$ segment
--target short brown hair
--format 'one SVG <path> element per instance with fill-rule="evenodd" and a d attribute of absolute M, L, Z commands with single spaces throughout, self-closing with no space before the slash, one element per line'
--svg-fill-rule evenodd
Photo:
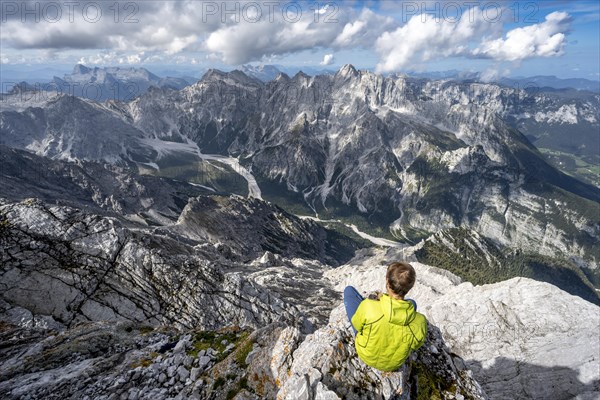
<path fill-rule="evenodd" d="M 387 284 L 393 293 L 402 297 L 406 295 L 414 285 L 416 278 L 416 274 L 414 269 L 410 264 L 402 262 L 394 262 L 389 264 L 386 275 Z"/>

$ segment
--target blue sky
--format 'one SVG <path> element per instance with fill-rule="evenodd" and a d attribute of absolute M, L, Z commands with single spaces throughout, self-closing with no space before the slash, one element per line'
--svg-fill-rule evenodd
<path fill-rule="evenodd" d="M 69 70 L 76 62 L 91 66 L 134 65 L 147 67 L 171 65 L 175 70 L 192 71 L 211 67 L 232 68 L 243 63 L 257 63 L 335 69 L 346 63 L 384 73 L 392 72 L 462 70 L 482 73 L 488 77 L 547 75 L 600 79 L 600 6 L 597 1 L 400 1 L 230 2 L 224 7 L 222 2 L 182 0 L 136 2 L 79 2 L 77 8 L 59 0 L 50 6 L 39 2 L 2 2 L 0 36 L 2 69 L 6 71 L 48 68 Z"/>

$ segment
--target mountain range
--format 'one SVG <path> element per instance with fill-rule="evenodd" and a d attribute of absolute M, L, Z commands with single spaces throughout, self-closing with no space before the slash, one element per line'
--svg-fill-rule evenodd
<path fill-rule="evenodd" d="M 282 73 L 267 85 L 238 71 L 227 73 L 211 70 L 198 82 L 181 90 L 153 88 L 130 102 L 109 101 L 101 103 L 57 93 L 4 95 L 0 129 L 3 143 L 52 158 L 102 161 L 135 168 L 145 173 L 187 180 L 225 192 L 231 190 L 245 196 L 244 180 L 251 178 L 256 196 L 263 196 L 293 211 L 326 219 L 339 216 L 367 231 L 413 244 L 440 231 L 461 227 L 472 230 L 491 241 L 503 251 L 521 251 L 558 260 L 570 268 L 583 268 L 582 282 L 598 282 L 599 189 L 564 174 L 549 165 L 528 139 L 509 122 L 517 111 L 524 115 L 518 122 L 535 121 L 533 114 L 559 112 L 565 106 L 543 96 L 533 99 L 527 92 L 479 83 L 434 82 L 377 75 L 346 66 L 335 74 L 312 77 L 299 73 L 291 78 Z M 597 103 L 586 101 L 573 105 L 583 117 L 596 124 Z"/>
<path fill-rule="evenodd" d="M 100 102 L 111 99 L 116 100 L 130 100 L 144 93 L 151 87 L 169 88 L 178 90 L 198 80 L 192 77 L 167 77 L 161 78 L 144 68 L 116 67 L 90 68 L 78 63 L 70 74 L 66 74 L 61 78 L 55 76 L 48 82 L 33 82 L 23 81 L 11 88 L 12 91 L 34 90 L 55 91 Z"/>
<path fill-rule="evenodd" d="M 596 169 L 600 161 L 600 140 L 597 133 L 600 126 L 598 121 L 599 95 L 597 82 L 580 79 L 561 79 L 550 76 L 537 76 L 528 78 L 503 78 L 496 84 L 503 88 L 502 97 L 495 106 L 494 112 L 499 113 L 506 122 L 526 135 L 531 142 L 542 152 L 546 160 L 560 170 L 596 186 L 600 186 L 600 172 Z M 73 72 L 61 78 L 55 77 L 49 82 L 26 80 L 17 84 L 3 85 L 13 92 L 54 91 L 101 102 L 109 99 L 127 101 L 142 95 L 152 87 L 181 89 L 197 81 L 195 77 L 187 76 L 161 78 L 143 68 L 119 67 L 90 68 L 79 64 L 74 67 Z M 412 72 L 407 75 L 389 75 L 395 79 L 407 79 L 417 82 L 421 80 L 417 85 L 444 86 L 452 83 L 464 86 L 463 90 L 470 90 L 481 81 L 479 74 L 454 71 L 435 73 L 420 73 Z M 295 75 L 300 68 L 269 65 L 248 65 L 240 65 L 239 70 L 247 76 L 265 83 L 272 81 L 281 73 Z M 310 75 L 334 75 L 335 71 L 306 67 L 303 73 Z M 198 69 L 197 74 L 207 73 L 207 69 Z M 567 126 L 571 134 L 563 135 Z M 177 74 L 176 70 L 169 73 Z"/>
<path fill-rule="evenodd" d="M 526 78 L 503 78 L 496 83 L 503 88 L 503 97 L 494 111 L 499 112 L 510 125 L 524 133 L 532 143 L 542 151 L 547 160 L 560 170 L 598 186 L 598 172 L 595 167 L 599 162 L 600 143 L 596 132 L 600 129 L 597 117 L 599 93 L 593 81 L 570 79 L 561 79 L 550 76 L 537 76 Z M 190 76 L 160 78 L 144 68 L 118 67 L 91 68 L 78 64 L 71 74 L 67 74 L 62 78 L 54 77 L 50 82 L 24 81 L 12 87 L 12 91 L 24 92 L 37 90 L 56 91 L 98 101 L 113 100 L 130 100 L 145 93 L 150 87 L 181 89 L 199 80 Z M 481 82 L 478 73 L 462 73 L 455 70 L 436 73 L 418 73 L 412 72 L 407 75 L 391 75 L 392 78 L 422 79 L 421 85 L 445 86 L 450 82 L 461 83 L 468 89 Z M 298 72 L 299 68 L 268 65 L 242 65 L 238 69 L 247 76 L 265 83 L 272 81 L 281 73 L 292 75 Z M 334 75 L 335 71 L 306 67 L 303 73 L 310 75 Z M 563 135 L 565 127 L 569 127 L 570 136 Z M 197 74 L 206 73 L 206 69 L 199 69 Z"/>
<path fill-rule="evenodd" d="M 1 95 L 0 128 L 0 260 L 0 334 L 5 345 L 0 348 L 0 396 L 8 398 L 47 398 L 52 392 L 68 397 L 112 398 L 332 398 L 571 398 L 592 399 L 599 392 L 597 343 L 587 344 L 597 333 L 600 278 L 600 188 L 558 171 L 531 142 L 544 126 L 563 136 L 567 126 L 575 126 L 580 136 L 588 138 L 600 119 L 597 95 L 564 91 L 540 93 L 479 82 L 436 81 L 404 76 L 382 76 L 347 65 L 332 75 L 279 74 L 267 82 L 239 71 L 210 70 L 199 81 L 181 88 L 151 86 L 130 101 L 111 99 L 100 102 L 55 91 L 36 91 L 26 87 Z M 366 294 L 383 286 L 386 264 L 397 259 L 414 263 L 419 279 L 412 293 L 431 325 L 426 345 L 397 374 L 375 373 L 357 360 L 340 296 L 344 286 L 350 283 Z M 107 73 L 80 68 L 82 82 Z"/>

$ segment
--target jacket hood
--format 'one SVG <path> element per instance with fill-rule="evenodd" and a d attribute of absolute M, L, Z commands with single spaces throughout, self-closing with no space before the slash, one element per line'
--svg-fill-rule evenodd
<path fill-rule="evenodd" d="M 386 293 L 380 299 L 381 308 L 385 319 L 392 324 L 406 326 L 415 319 L 416 312 L 412 303 L 408 301 L 391 299 Z"/>

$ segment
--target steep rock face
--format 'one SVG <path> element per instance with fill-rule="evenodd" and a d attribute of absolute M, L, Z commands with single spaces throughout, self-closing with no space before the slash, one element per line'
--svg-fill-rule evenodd
<path fill-rule="evenodd" d="M 127 160 L 146 162 L 157 155 L 152 150 L 140 143 L 139 139 L 143 138 L 144 134 L 110 109 L 92 101 L 54 92 L 26 92 L 10 95 L 2 95 L 2 112 L 0 116 L 0 128 L 3 144 L 18 148 L 26 149 L 50 158 L 89 160 L 101 160 L 113 163 L 126 164 Z"/>
<path fill-rule="evenodd" d="M 47 207 L 36 201 L 0 205 L 2 218 L 1 243 L 2 275 L 0 280 L 3 313 L 11 316 L 8 321 L 17 322 L 23 320 L 35 325 L 39 314 L 45 318 L 40 324 L 70 326 L 80 321 L 114 320 L 133 321 L 152 325 L 169 324 L 180 327 L 201 327 L 209 329 L 231 324 L 258 326 L 274 321 L 287 321 L 302 325 L 303 321 L 294 307 L 285 307 L 281 300 L 247 279 L 238 270 L 226 271 L 231 266 L 209 243 L 196 248 L 168 236 L 150 235 L 123 228 L 117 220 L 87 214 L 65 207 Z"/>
<path fill-rule="evenodd" d="M 221 196 L 200 196 L 190 200 L 172 230 L 192 239 L 201 239 L 225 243 L 243 261 L 253 260 L 267 251 L 289 258 L 296 257 L 319 260 L 324 263 L 336 266 L 349 260 L 357 248 L 356 244 L 336 232 L 325 229 L 313 221 L 296 217 L 273 205 L 257 199 L 246 199 L 236 196 L 225 197 Z"/>
<path fill-rule="evenodd" d="M 414 254 L 419 261 L 428 265 L 435 265 L 457 274 L 465 280 L 476 284 L 494 283 L 520 276 L 550 283 L 573 295 L 579 296 L 588 301 L 600 305 L 600 297 L 593 284 L 598 283 L 600 275 L 598 269 L 579 269 L 576 263 L 578 259 L 573 256 L 571 262 L 564 260 L 554 259 L 534 254 L 525 254 L 519 251 L 511 252 L 503 251 L 493 242 L 474 231 L 465 229 L 452 229 L 438 232 L 420 243 Z"/>
<path fill-rule="evenodd" d="M 234 74 L 212 73 L 197 84 L 176 93 L 155 92 L 129 104 L 135 126 L 160 138 L 167 130 L 192 139 L 203 149 L 242 156 L 256 174 L 270 181 L 284 181 L 291 190 L 301 193 L 307 203 L 318 212 L 329 206 L 348 205 L 364 213 L 376 224 L 391 225 L 393 234 L 402 239 L 415 240 L 442 229 L 466 225 L 505 246 L 515 246 L 547 255 L 574 254 L 592 267 L 597 266 L 599 254 L 589 245 L 588 232 L 597 239 L 599 226 L 597 216 L 599 192 L 560 173 L 545 163 L 537 150 L 504 119 L 520 110 L 528 98 L 527 93 L 485 84 L 434 83 L 406 78 L 386 78 L 348 67 L 331 76 L 308 77 L 302 74 L 273 81 L 263 87 Z M 534 214 L 535 219 L 522 218 Z M 582 200 L 586 207 L 577 207 Z"/>
<path fill-rule="evenodd" d="M 577 297 L 569 295 L 548 284 L 529 280 L 525 278 L 515 278 L 502 284 L 486 285 L 469 289 L 461 285 L 446 293 L 445 298 L 432 302 L 427 317 L 444 327 L 444 336 L 450 347 L 467 360 L 467 364 L 485 389 L 497 399 L 532 398 L 568 398 L 595 399 L 600 391 L 600 380 L 598 374 L 600 347 L 595 339 L 600 328 L 600 308 Z M 463 320 L 462 314 L 472 316 L 467 323 L 457 324 L 456 319 Z M 473 302 L 473 298 L 486 300 Z M 545 305 L 541 310 L 539 304 Z"/>
<path fill-rule="evenodd" d="M 474 286 L 445 271 L 411 261 L 417 272 L 417 283 L 408 295 L 417 301 L 419 311 L 426 315 L 430 323 L 439 327 L 443 337 L 453 352 L 462 356 L 487 394 L 494 399 L 578 398 L 583 399 L 595 399 L 600 388 L 600 381 L 597 374 L 600 357 L 600 346 L 596 340 L 600 322 L 600 307 L 575 296 L 570 295 L 552 285 L 525 278 L 517 278 L 490 285 Z M 365 250 L 347 265 L 326 273 L 340 291 L 347 285 L 353 285 L 363 292 L 382 290 L 387 263 L 412 257 L 410 249 L 390 249 L 386 250 Z"/>

